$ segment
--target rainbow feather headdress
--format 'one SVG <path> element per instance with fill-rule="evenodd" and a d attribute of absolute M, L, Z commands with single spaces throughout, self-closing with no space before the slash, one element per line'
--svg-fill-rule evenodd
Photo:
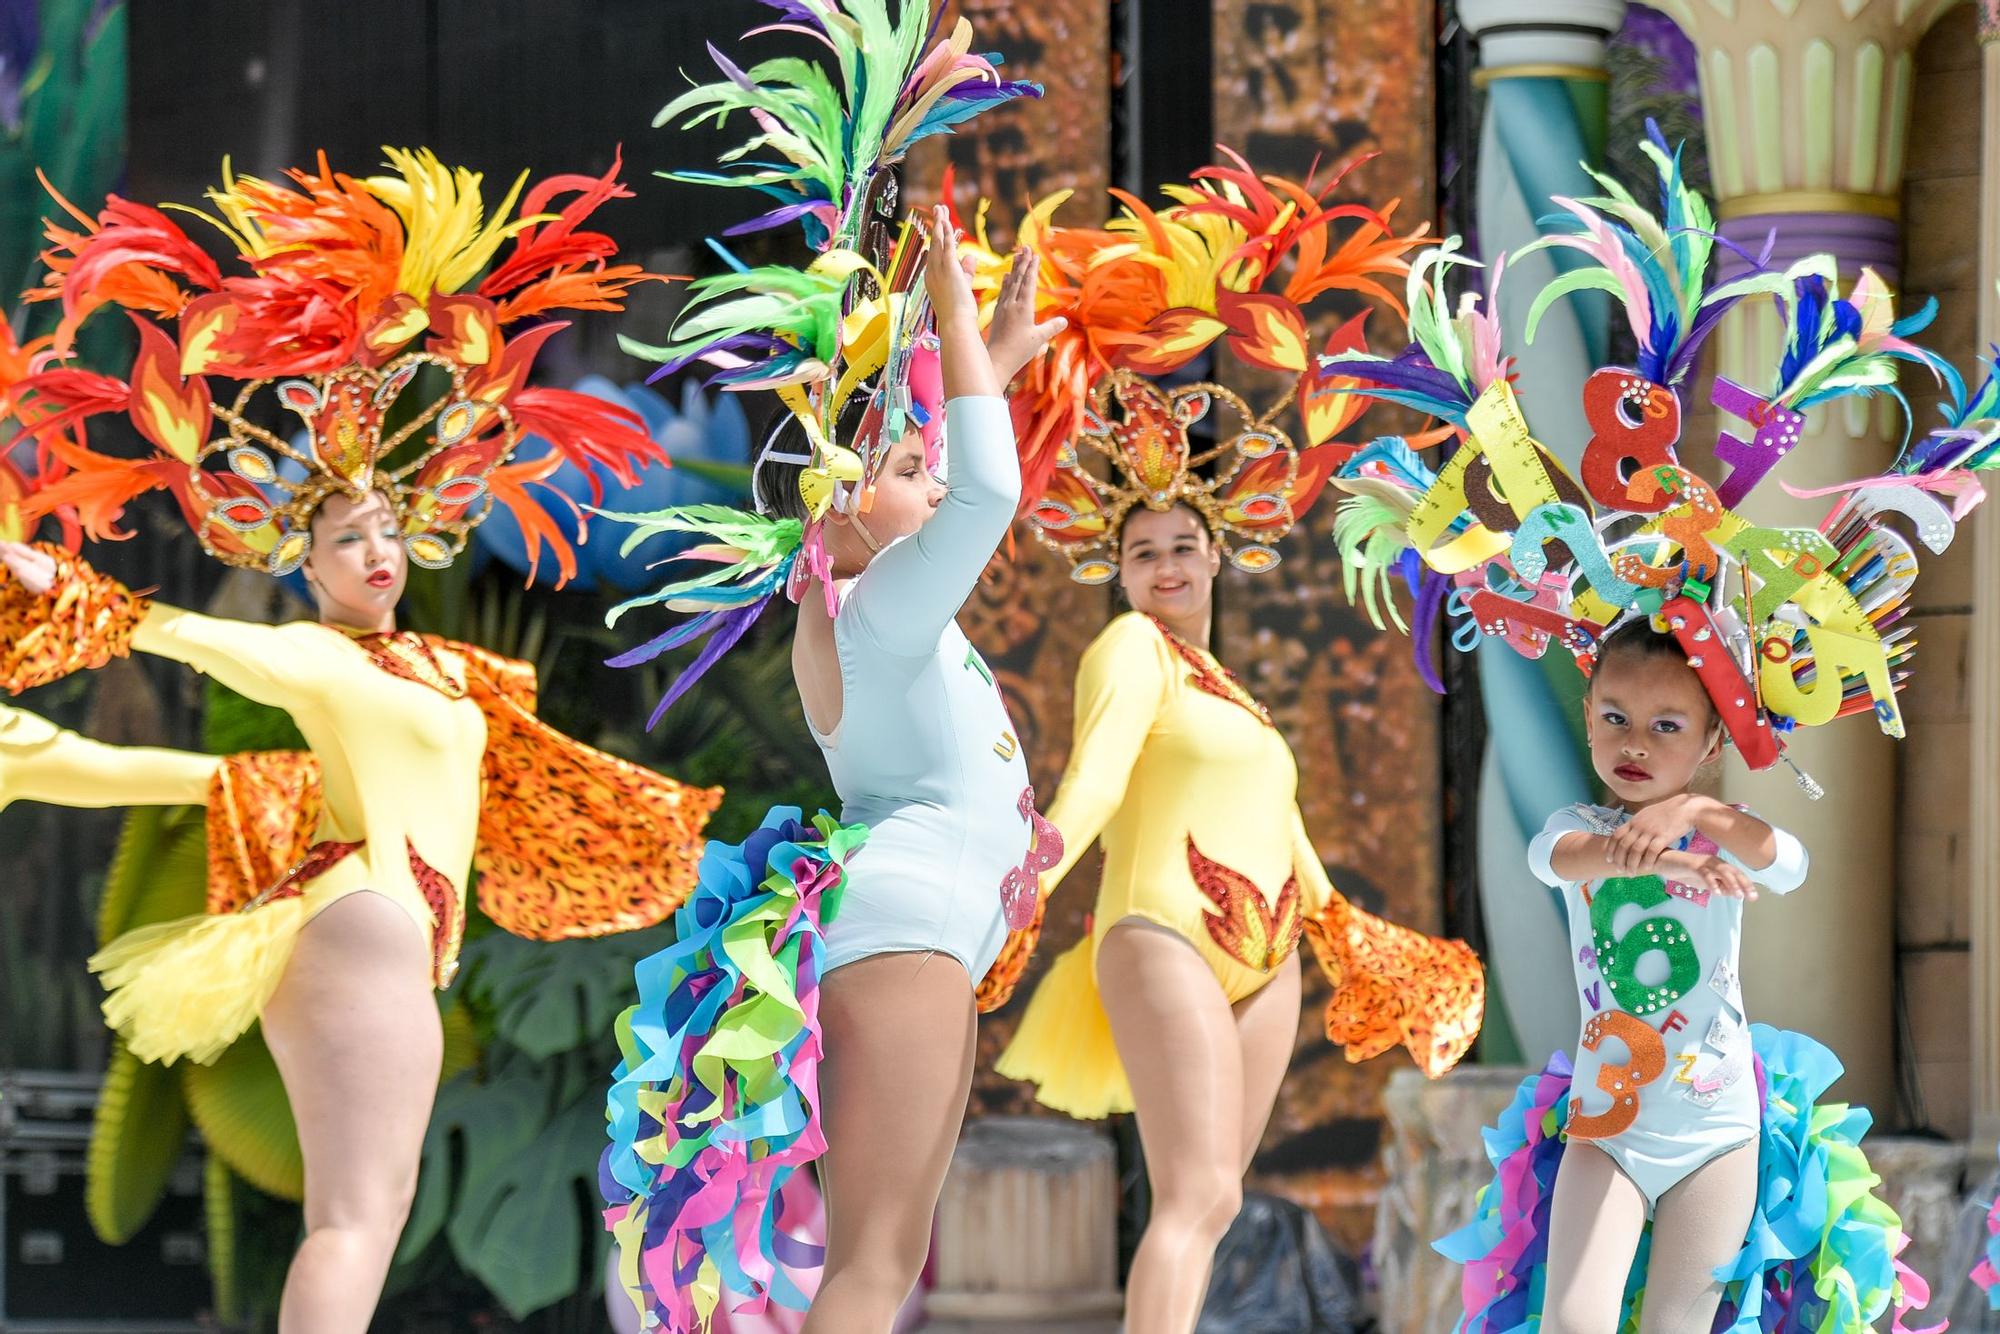
<path fill-rule="evenodd" d="M 1040 259 L 1041 316 L 1063 315 L 1068 326 L 1018 383 L 1010 400 L 1024 471 L 1023 507 L 1039 541 L 1068 560 L 1074 580 L 1095 585 L 1116 578 L 1119 529 L 1133 507 L 1196 509 L 1233 566 L 1256 573 L 1278 564 L 1277 542 L 1296 524 L 1350 448 L 1333 441 L 1364 409 L 1366 400 L 1334 393 L 1338 377 L 1322 372 L 1313 356 L 1309 308 L 1323 294 L 1340 289 L 1398 306 L 1391 286 L 1424 229 L 1400 236 L 1389 227 L 1396 200 L 1381 210 L 1327 202 L 1346 173 L 1320 183 L 1260 175 L 1227 149 L 1228 163 L 1201 168 L 1188 184 L 1166 186 L 1160 210 L 1116 189 L 1119 211 L 1103 229 L 1059 226 L 1052 217 L 1071 192 L 1053 194 L 1031 210 L 1019 237 Z M 1211 348 L 1225 348 L 1242 364 L 1296 376 L 1293 391 L 1261 411 L 1221 383 L 1161 384 Z M 1007 259 L 985 246 L 982 205 L 980 285 L 987 300 L 996 299 Z M 1360 316 L 1332 334 L 1329 351 L 1362 347 Z M 1188 433 L 1205 419 L 1213 423 L 1216 444 L 1198 450 Z M 1295 400 L 1305 425 L 1304 439 L 1293 440 L 1284 419 Z M 1087 466 L 1086 449 L 1110 462 L 1108 479 Z M 1337 246 L 1333 234 L 1345 223 L 1355 227 Z"/>
<path fill-rule="evenodd" d="M 557 309 L 617 310 L 632 284 L 656 276 L 614 260 L 615 242 L 581 225 L 604 201 L 627 196 L 616 161 L 604 176 L 518 177 L 489 217 L 477 172 L 448 168 L 427 150 L 384 149 L 391 174 L 359 179 L 332 170 L 325 158 L 276 182 L 229 174 L 207 196 L 215 212 L 170 205 L 217 228 L 245 271 L 228 274 L 163 211 L 111 196 L 94 219 L 57 197 L 83 230 L 48 224 L 47 281 L 29 297 L 62 302 L 52 351 L 58 359 L 13 386 L 13 415 L 42 453 L 44 483 L 27 511 L 71 515 L 93 538 L 117 538 L 124 506 L 151 489 L 170 490 L 206 551 L 229 564 L 287 574 L 311 551 L 310 517 L 327 496 L 384 492 L 396 510 L 410 559 L 431 568 L 449 564 L 496 502 L 520 518 L 532 560 L 548 542 L 565 579 L 575 572 L 575 556 L 554 518 L 529 489 L 567 460 L 598 463 L 629 484 L 639 463 L 665 461 L 636 415 L 581 394 L 526 383 L 537 352 L 564 324 L 542 318 Z M 137 352 L 121 374 L 100 374 L 67 363 L 77 326 L 105 305 L 124 307 L 137 329 Z M 91 417 L 122 412 L 155 451 L 146 459 L 116 458 L 90 449 L 82 428 Z M 519 439 L 532 432 L 555 446 L 543 460 L 510 462 Z"/>
<path fill-rule="evenodd" d="M 613 608 L 610 623 L 634 607 L 660 604 L 691 617 L 612 662 L 632 667 L 699 639 L 709 642 L 659 702 L 653 722 L 736 642 L 779 591 L 796 600 L 817 575 L 833 612 L 835 593 L 819 527 L 829 509 L 865 514 L 886 448 L 919 428 L 933 469 L 943 461 L 941 384 L 927 303 L 918 280 L 924 257 L 923 231 L 899 216 L 894 168 L 915 144 L 1040 87 L 998 77 L 999 56 L 973 54 L 971 25 L 961 18 L 945 33 L 926 0 L 763 0 L 781 19 L 748 35 L 777 31 L 806 35 L 829 49 L 832 68 L 794 57 L 773 58 L 743 70 L 711 47 L 722 79 L 690 89 L 663 108 L 654 123 L 692 126 L 746 112 L 759 132 L 723 157 L 720 170 L 667 173 L 676 180 L 757 191 L 777 205 L 725 233 L 734 236 L 798 224 L 814 256 L 803 266 L 745 266 L 714 242 L 731 271 L 693 283 L 691 301 L 661 345 L 621 339 L 628 352 L 661 363 L 655 379 L 700 362 L 725 390 L 773 389 L 803 429 L 809 452 L 787 455 L 766 441 L 759 456 L 802 464 L 799 487 L 809 518 L 803 523 L 708 506 L 611 517 L 633 526 L 626 550 L 661 532 L 700 533 L 715 538 L 681 556 L 719 567 Z M 840 438 L 857 396 L 866 396 L 857 428 Z"/>
<path fill-rule="evenodd" d="M 1973 473 L 1994 463 L 2000 394 L 1991 375 L 1970 395 L 1951 366 L 1908 340 L 1929 322 L 1935 306 L 1898 320 L 1885 286 L 1866 269 L 1843 297 L 1826 256 L 1713 284 L 1708 212 L 1655 130 L 1646 148 L 1660 174 L 1658 217 L 1605 177 L 1603 197 L 1557 200 L 1570 226 L 1519 253 L 1560 246 L 1585 258 L 1539 294 L 1529 310 L 1529 335 L 1550 303 L 1573 291 L 1605 290 L 1623 311 L 1639 347 L 1634 366 L 1601 368 L 1586 381 L 1582 404 L 1591 433 L 1575 478 L 1534 438 L 1516 397 L 1493 298 L 1467 295 L 1454 313 L 1444 289 L 1451 270 L 1468 264 L 1449 240 L 1410 266 L 1408 347 L 1393 359 L 1343 352 L 1325 363 L 1368 394 L 1416 407 L 1452 428 L 1461 443 L 1436 473 L 1401 441 L 1381 440 L 1346 463 L 1334 484 L 1350 492 L 1335 525 L 1352 596 L 1358 580 L 1379 629 L 1388 584 L 1397 575 L 1417 589 L 1419 669 L 1441 691 L 1424 643 L 1447 608 L 1460 649 L 1493 635 L 1531 659 L 1558 641 L 1588 673 L 1606 629 L 1628 616 L 1647 615 L 1677 635 L 1745 762 L 1762 769 L 1781 759 L 1785 731 L 1870 711 L 1889 735 L 1903 733 L 1896 697 L 1916 643 L 1902 620 L 1918 565 L 1909 539 L 1882 521 L 1892 512 L 1912 520 L 1919 543 L 1940 553 L 1983 492 Z M 1946 392 L 1945 425 L 1908 444 L 1889 473 L 1807 493 L 1835 497 L 1817 528 L 1764 527 L 1738 510 L 1776 463 L 1802 440 L 1808 411 L 1842 396 L 1897 393 L 1897 366 L 1908 361 L 1928 368 Z M 1776 298 L 1786 322 L 1786 349 L 1769 385 L 1754 390 L 1717 378 L 1712 402 L 1747 425 L 1748 439 L 1725 429 L 1714 452 L 1732 471 L 1716 486 L 1689 469 L 1675 453 L 1699 347 L 1726 311 L 1754 295 Z"/>

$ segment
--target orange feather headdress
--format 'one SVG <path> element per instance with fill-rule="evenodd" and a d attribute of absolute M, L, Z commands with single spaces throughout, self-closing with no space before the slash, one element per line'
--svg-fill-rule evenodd
<path fill-rule="evenodd" d="M 47 280 L 28 297 L 63 304 L 53 349 L 62 359 L 13 385 L 12 413 L 51 465 L 26 513 L 71 512 L 94 539 L 118 538 L 123 507 L 151 489 L 170 490 L 207 552 L 232 565 L 288 573 L 311 551 L 310 517 L 325 497 L 382 491 L 395 507 L 410 559 L 433 569 L 449 564 L 496 502 L 520 517 L 532 560 L 547 540 L 566 580 L 575 570 L 575 554 L 531 488 L 567 460 L 599 465 L 629 484 L 639 464 L 665 461 L 636 414 L 572 391 L 527 385 L 534 358 L 561 321 L 517 327 L 559 309 L 618 310 L 630 286 L 659 276 L 614 260 L 615 242 L 581 225 L 607 199 L 627 197 L 616 160 L 604 176 L 558 175 L 528 188 L 524 172 L 488 217 L 475 171 L 448 168 L 427 150 L 385 149 L 391 174 L 360 179 L 331 170 L 325 158 L 276 182 L 229 174 L 207 197 L 215 212 L 167 204 L 216 227 L 247 272 L 227 273 L 163 211 L 111 196 L 95 219 L 55 196 L 83 230 L 48 224 Z M 66 364 L 78 325 L 106 304 L 125 308 L 138 331 L 136 355 L 119 376 Z M 155 450 L 145 459 L 114 458 L 88 447 L 80 428 L 90 417 L 122 412 Z M 267 387 L 279 408 L 299 418 L 290 437 L 258 419 Z M 512 462 L 520 438 L 532 432 L 555 447 L 540 460 Z"/>
<path fill-rule="evenodd" d="M 1408 272 L 1404 256 L 1428 230 L 1424 225 L 1406 235 L 1390 230 L 1398 200 L 1380 209 L 1327 202 L 1346 172 L 1319 184 L 1257 173 L 1226 148 L 1230 164 L 1200 168 L 1189 184 L 1164 187 L 1169 204 L 1158 210 L 1115 188 L 1120 210 L 1104 228 L 1064 227 L 1052 221 L 1068 190 L 1040 201 L 1023 222 L 1018 239 L 1041 260 L 1041 316 L 1062 315 L 1068 326 L 1014 387 L 1011 404 L 1023 468 L 1023 508 L 1041 542 L 1070 561 L 1074 580 L 1095 584 L 1115 578 L 1118 529 L 1133 506 L 1195 508 L 1234 566 L 1254 573 L 1278 564 L 1276 545 L 1312 503 L 1349 450 L 1332 442 L 1367 406 L 1350 381 L 1322 372 L 1311 342 L 1308 307 L 1328 291 L 1351 291 L 1402 311 L 1391 280 Z M 1219 344 L 1243 364 L 1296 376 L 1293 394 L 1260 411 L 1220 383 L 1171 386 L 1155 383 Z M 985 246 L 982 205 L 980 287 L 995 300 L 1006 259 Z M 1362 315 L 1332 333 L 1327 351 L 1362 349 Z M 1216 415 L 1216 445 L 1200 451 L 1189 441 L 1189 427 Z M 1084 445 L 1111 461 L 1108 481 L 1084 467 Z M 1304 438 L 1294 441 L 1283 420 L 1294 399 L 1304 420 Z M 1334 231 L 1345 223 L 1355 228 L 1336 245 Z"/>

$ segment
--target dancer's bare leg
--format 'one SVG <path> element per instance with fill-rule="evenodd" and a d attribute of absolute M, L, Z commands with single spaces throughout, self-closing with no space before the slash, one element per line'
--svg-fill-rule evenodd
<path fill-rule="evenodd" d="M 304 1161 L 306 1237 L 287 1275 L 281 1306 L 279 1334 L 366 1334 L 413 1196 L 423 1140 L 437 1089 L 443 1045 L 431 981 L 428 944 L 407 912 L 382 895 L 364 892 L 343 897 L 306 925 L 278 989 L 263 1015 L 263 1032 L 281 1073 L 298 1128 Z"/>
<path fill-rule="evenodd" d="M 1708 1334 L 1723 1293 L 1723 1285 L 1713 1277 L 1714 1269 L 1732 1259 L 1743 1244 L 1755 1206 L 1758 1181 L 1758 1146 L 1754 1141 L 1710 1160 L 1661 1196 L 1655 1210 L 1651 1255 L 1640 1325 L 1641 1334 Z"/>
<path fill-rule="evenodd" d="M 1234 1007 L 1242 1061 L 1241 1164 L 1246 1175 L 1264 1134 L 1296 1045 L 1301 1012 L 1302 981 L 1298 956 L 1295 951 L 1266 985 Z"/>
<path fill-rule="evenodd" d="M 821 1068 L 822 1116 L 829 1146 L 821 1171 L 828 1208 L 828 1244 L 824 1276 L 803 1328 L 806 1334 L 885 1334 L 920 1276 L 928 1254 L 935 1208 L 962 1123 L 972 1076 L 976 1029 L 972 981 L 959 963 L 945 954 L 900 953 L 863 959 L 831 972 L 823 983 L 820 1014 L 826 1046 Z"/>
<path fill-rule="evenodd" d="M 1195 1328 L 1216 1246 L 1241 1206 L 1245 1079 L 1237 1020 L 1207 964 L 1185 939 L 1151 923 L 1129 918 L 1111 927 L 1100 946 L 1096 963 L 1099 991 L 1130 1083 L 1152 1191 L 1152 1212 L 1127 1279 L 1125 1328 L 1133 1334 L 1185 1334 Z"/>
<path fill-rule="evenodd" d="M 1645 1196 L 1601 1148 L 1584 1141 L 1571 1141 L 1561 1159 L 1551 1209 L 1547 1281 L 1542 1327 L 1546 1334 L 1616 1334 L 1623 1293 L 1645 1221 Z"/>

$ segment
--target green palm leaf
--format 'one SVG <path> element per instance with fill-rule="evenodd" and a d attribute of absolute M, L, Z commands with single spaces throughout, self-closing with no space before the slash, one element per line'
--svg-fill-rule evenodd
<path fill-rule="evenodd" d="M 583 1199 L 595 1197 L 598 1159 L 606 1139 L 601 1094 L 586 1095 L 547 1125 L 528 1150 L 498 1160 L 495 1169 L 475 1175 L 469 1172 L 447 1230 L 455 1254 L 466 1270 L 486 1285 L 516 1320 L 562 1299 L 591 1282 L 602 1266 L 604 1240 L 601 1234 L 585 1260 Z"/>
<path fill-rule="evenodd" d="M 233 1045 L 211 1065 L 185 1064 L 182 1082 L 189 1110 L 211 1153 L 259 1190 L 286 1200 L 299 1201 L 303 1193 L 303 1165 L 295 1124 L 277 1067 L 260 1033 L 252 1031 Z"/>
<path fill-rule="evenodd" d="M 632 965 L 670 940 L 668 929 L 657 927 L 642 931 L 578 941 L 534 942 L 496 931 L 466 946 L 464 953 L 469 975 L 468 993 L 493 1007 L 495 1035 L 537 1060 L 546 1061 L 560 1053 L 581 1047 L 610 1031 L 613 1020 L 631 1001 Z"/>
<path fill-rule="evenodd" d="M 222 1159 L 211 1153 L 206 1160 L 204 1171 L 204 1206 L 207 1256 L 216 1315 L 225 1325 L 240 1322 L 238 1260 L 234 1176 Z"/>
<path fill-rule="evenodd" d="M 188 1119 L 172 1070 L 139 1060 L 120 1042 L 116 1042 L 100 1091 L 86 1157 L 86 1210 L 94 1232 L 107 1244 L 121 1245 L 135 1235 L 152 1215 L 186 1146 Z"/>
<path fill-rule="evenodd" d="M 203 807 L 137 807 L 127 815 L 104 883 L 97 924 L 100 945 L 136 927 L 204 912 L 208 871 L 204 811 Z"/>
<path fill-rule="evenodd" d="M 413 1260 L 434 1240 L 452 1215 L 461 1179 L 468 1185 L 502 1170 L 505 1163 L 526 1153 L 543 1127 L 549 1095 L 543 1080 L 511 1077 L 483 1085 L 463 1077 L 441 1088 L 426 1136 L 417 1192 L 396 1253 L 397 1264 Z"/>

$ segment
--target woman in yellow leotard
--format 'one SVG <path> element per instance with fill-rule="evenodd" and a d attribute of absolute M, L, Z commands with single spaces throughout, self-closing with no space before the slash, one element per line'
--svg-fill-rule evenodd
<path fill-rule="evenodd" d="M 1082 1117 L 1136 1110 L 1152 1191 L 1152 1210 L 1127 1281 L 1126 1329 L 1186 1334 L 1199 1316 L 1214 1249 L 1239 1208 L 1243 1180 L 1285 1074 L 1300 1019 L 1299 939 L 1306 934 L 1334 988 L 1326 1030 L 1357 1061 L 1404 1044 L 1426 1074 L 1442 1074 L 1469 1048 L 1483 1013 L 1483 975 L 1471 950 L 1364 914 L 1336 892 L 1302 825 L 1293 753 L 1263 707 L 1211 653 L 1212 589 L 1223 560 L 1254 574 L 1279 563 L 1275 546 L 1312 502 L 1343 448 L 1330 439 L 1356 412 L 1302 372 L 1299 389 L 1306 439 L 1296 444 L 1283 420 L 1290 398 L 1260 414 L 1222 384 L 1162 385 L 1144 377 L 1173 371 L 1213 344 L 1266 368 L 1309 366 L 1302 302 L 1331 286 L 1370 289 L 1409 243 L 1364 210 L 1359 236 L 1336 248 L 1327 234 L 1342 214 L 1303 208 L 1325 191 L 1229 167 L 1207 168 L 1157 213 L 1131 201 L 1105 231 L 1053 227 L 1038 209 L 1020 235 L 1043 258 L 1043 287 L 1071 328 L 1017 390 L 1015 412 L 1037 533 L 1087 585 L 1117 581 L 1131 607 L 1092 643 L 1079 669 L 1072 756 L 1048 818 L 1062 834 L 1065 857 L 1041 882 L 1050 891 L 1094 842 L 1103 844 L 1104 871 L 1088 936 L 1050 966 L 997 1069 L 1036 1083 L 1041 1102 Z M 1195 425 L 1213 431 L 1212 449 L 1190 443 Z"/>
<path fill-rule="evenodd" d="M 91 961 L 110 989 L 105 1015 L 140 1057 L 211 1060 L 260 1017 L 296 1118 L 305 1166 L 305 1238 L 286 1278 L 281 1334 L 359 1334 L 367 1328 L 410 1201 L 442 1054 L 434 990 L 454 974 L 469 875 L 477 864 L 482 908 L 505 928 L 541 939 L 598 934 L 657 922 L 691 889 L 700 831 L 720 794 L 685 786 L 562 737 L 534 719 L 532 668 L 394 626 L 409 563 L 447 564 L 493 503 L 504 503 L 568 565 L 574 557 L 525 488 L 556 461 L 510 462 L 525 430 L 622 474 L 657 451 L 636 418 L 574 393 L 526 387 L 530 359 L 553 325 L 505 338 L 504 325 L 557 306 L 611 306 L 640 271 L 608 264 L 610 240 L 575 228 L 601 200 L 624 193 L 614 177 L 553 179 L 483 223 L 476 174 L 448 171 L 428 154 L 390 154 L 398 175 L 361 181 L 319 167 L 282 185 L 240 177 L 210 196 L 253 277 L 227 277 L 162 213 L 111 200 L 88 234 L 59 237 L 49 281 L 72 321 L 107 301 L 168 318 L 179 336 L 139 318 L 139 355 L 121 379 L 61 366 L 27 378 L 12 393 L 20 424 L 67 468 L 27 501 L 29 516 L 71 505 L 86 532 L 111 533 L 126 502 L 153 486 L 172 490 L 205 550 L 231 564 L 280 574 L 302 568 L 319 607 L 317 621 L 257 626 L 150 603 L 58 549 L 0 542 L 0 684 L 19 691 L 134 648 L 178 660 L 293 718 L 311 753 L 231 757 L 209 784 L 211 878 L 235 887 L 240 909 L 144 927 L 112 942 Z M 145 461 L 106 457 L 65 438 L 85 416 L 122 410 L 159 451 Z M 257 391 L 276 382 L 271 395 L 301 420 L 303 448 L 257 423 Z M 467 289 L 510 235 L 515 245 L 472 291 Z"/>

